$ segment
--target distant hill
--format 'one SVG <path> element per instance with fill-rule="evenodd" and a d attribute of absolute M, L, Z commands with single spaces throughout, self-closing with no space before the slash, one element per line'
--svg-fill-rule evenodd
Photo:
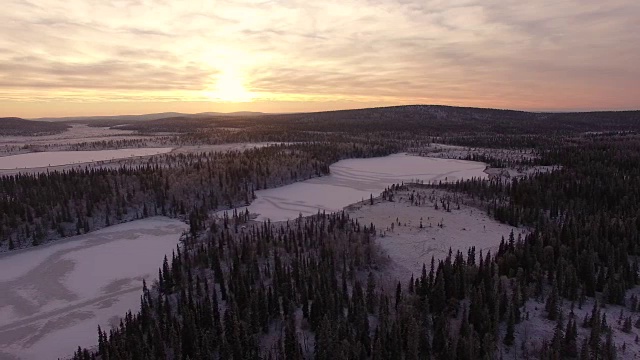
<path fill-rule="evenodd" d="M 242 112 L 227 113 L 209 112 L 194 114 L 185 114 L 173 112 L 139 115 L 107 116 L 63 118 L 47 118 L 55 123 L 82 123 L 97 127 L 106 127 L 150 133 L 166 132 L 179 133 L 205 131 L 216 129 L 250 129 L 255 132 L 269 131 L 274 134 L 280 134 L 284 131 L 315 132 L 341 132 L 346 133 L 414 131 L 418 129 L 423 133 L 433 136 L 440 136 L 451 133 L 459 134 L 463 130 L 470 134 L 486 133 L 511 134 L 519 134 L 526 130 L 527 134 L 570 133 L 596 131 L 635 131 L 640 121 L 640 111 L 564 112 L 532 112 L 508 110 L 430 105 L 407 105 L 386 107 L 302 113 L 278 113 Z"/>
<path fill-rule="evenodd" d="M 239 117 L 258 116 L 265 115 L 265 113 L 257 112 L 242 111 L 238 112 L 225 113 L 215 112 L 205 112 L 192 114 L 173 112 L 154 113 L 150 114 L 132 115 L 98 116 L 55 117 L 48 117 L 33 119 L 37 121 L 60 122 L 91 123 L 89 122 L 99 121 L 104 122 L 108 121 L 113 123 L 117 122 L 122 124 L 131 122 L 142 121 L 148 121 L 169 118 L 201 118 L 221 116 Z"/>
<path fill-rule="evenodd" d="M 426 105 L 413 105 L 389 107 L 304 113 L 275 114 L 245 113 L 226 114 L 206 113 L 184 116 L 174 116 L 152 120 L 131 122 L 124 125 L 120 123 L 117 129 L 132 130 L 146 133 L 163 132 L 192 132 L 219 129 L 243 129 L 256 132 L 271 132 L 275 136 L 285 131 L 314 132 L 340 132 L 345 133 L 417 131 L 434 136 L 441 136 L 445 134 L 465 132 L 471 134 L 486 133 L 513 134 L 525 132 L 531 134 L 556 133 L 571 133 L 593 131 L 635 131 L 640 123 L 640 111 L 583 112 L 565 113 L 547 113 L 492 109 Z M 101 122 L 94 122 L 89 126 L 96 126 Z M 114 126 L 105 124 L 100 126 Z"/>
<path fill-rule="evenodd" d="M 215 123 L 215 116 L 206 116 L 178 116 L 142 121 L 138 121 L 123 125 L 119 125 L 111 128 L 116 128 L 122 130 L 133 130 L 145 133 L 162 133 L 166 132 L 173 133 L 190 132 L 198 129 L 212 127 Z"/>
<path fill-rule="evenodd" d="M 526 132 L 531 134 L 550 133 L 571 133 L 589 131 L 629 131 L 637 129 L 640 122 L 640 111 L 556 112 L 531 112 L 511 110 L 430 105 L 408 105 L 385 107 L 289 114 L 267 115 L 261 116 L 260 125 L 285 126 L 289 131 L 342 132 L 357 133 L 371 131 L 379 132 L 412 131 L 416 129 L 436 135 L 451 133 L 460 133 L 463 129 L 469 133 L 488 133 L 511 134 Z"/>
<path fill-rule="evenodd" d="M 25 120 L 25 119 L 13 117 L 0 118 L 0 136 L 36 136 L 57 134 L 63 132 L 69 128 L 69 125 L 59 123 L 55 123 L 40 121 Z"/>

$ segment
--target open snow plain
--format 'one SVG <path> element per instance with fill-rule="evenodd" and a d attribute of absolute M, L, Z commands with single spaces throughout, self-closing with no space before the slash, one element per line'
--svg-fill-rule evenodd
<path fill-rule="evenodd" d="M 157 155 L 171 152 L 174 148 L 168 147 L 162 148 L 139 148 L 110 150 L 88 151 L 58 151 L 29 153 L 0 157 L 0 169 L 20 169 L 39 168 L 73 164 L 86 163 L 136 157 Z"/>
<path fill-rule="evenodd" d="M 450 206 L 448 210 L 442 207 L 435 208 L 438 199 L 452 195 L 446 191 L 409 186 L 408 190 L 394 192 L 394 201 L 387 201 L 377 198 L 372 206 L 368 200 L 351 206 L 346 209 L 350 216 L 364 225 L 374 224 L 379 235 L 376 242 L 393 262 L 390 267 L 399 279 L 408 279 L 412 274 L 419 277 L 424 263 L 429 270 L 432 256 L 436 262 L 445 259 L 451 249 L 454 255 L 459 249 L 467 257 L 467 249 L 475 247 L 477 260 L 482 251 L 483 257 L 489 251 L 495 253 L 502 239 L 508 239 L 512 231 L 515 238 L 527 233 L 526 229 L 518 228 L 496 221 L 482 209 L 464 204 Z M 422 195 L 426 199 L 430 194 L 434 200 L 426 200 L 420 205 L 412 204 L 409 198 L 413 196 Z"/>
<path fill-rule="evenodd" d="M 64 145 L 109 140 L 122 140 L 145 139 L 152 139 L 154 136 L 146 136 L 137 135 L 135 131 L 114 129 L 99 127 L 93 127 L 83 124 L 72 124 L 70 128 L 59 134 L 36 136 L 4 136 L 0 137 L 0 145 L 15 145 L 19 146 L 26 145 Z"/>
<path fill-rule="evenodd" d="M 340 161 L 330 166 L 330 175 L 271 189 L 256 191 L 256 199 L 247 207 L 239 208 L 238 211 L 245 211 L 248 207 L 249 213 L 258 214 L 256 221 L 283 221 L 297 218 L 300 214 L 306 216 L 315 214 L 319 211 L 333 212 L 342 210 L 346 206 L 369 198 L 372 194 L 375 198 L 390 185 L 419 180 L 424 182 L 439 181 L 453 181 L 473 178 L 488 178 L 485 172 L 486 164 L 478 162 L 415 156 L 402 153 L 384 157 L 361 159 L 350 159 Z"/>
<path fill-rule="evenodd" d="M 154 217 L 113 226 L 84 235 L 77 236 L 40 247 L 0 255 L 0 359 L 54 359 L 67 356 L 79 346 L 87 347 L 96 346 L 98 325 L 107 331 L 129 310 L 138 311 L 143 279 L 150 285 L 162 263 L 163 257 L 174 250 L 182 233 L 187 227 L 183 222 L 163 217 Z"/>

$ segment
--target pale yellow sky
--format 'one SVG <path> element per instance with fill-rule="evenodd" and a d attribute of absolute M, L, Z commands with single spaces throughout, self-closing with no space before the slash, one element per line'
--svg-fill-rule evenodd
<path fill-rule="evenodd" d="M 539 110 L 640 109 L 640 2 L 633 0 L 396 0 L 256 1 L 174 0 L 4 0 L 0 14 L 0 115 L 25 117 L 130 114 L 171 111 L 190 112 L 215 111 L 240 111 L 291 112 L 421 103 Z"/>

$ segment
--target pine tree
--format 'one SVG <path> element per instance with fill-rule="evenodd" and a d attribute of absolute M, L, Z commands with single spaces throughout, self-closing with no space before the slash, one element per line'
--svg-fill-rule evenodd
<path fill-rule="evenodd" d="M 370 271 L 367 278 L 366 301 L 367 311 L 371 314 L 375 314 L 376 304 L 376 291 L 375 293 L 376 285 L 375 278 L 373 272 Z"/>
<path fill-rule="evenodd" d="M 509 313 L 507 324 L 506 332 L 503 343 L 508 346 L 512 346 L 514 342 L 514 315 L 513 310 L 510 310 Z"/>

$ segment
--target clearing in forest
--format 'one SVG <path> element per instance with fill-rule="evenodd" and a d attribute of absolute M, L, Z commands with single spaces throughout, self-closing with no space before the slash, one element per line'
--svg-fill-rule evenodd
<path fill-rule="evenodd" d="M 388 191 L 386 196 L 374 199 L 373 206 L 368 199 L 347 209 L 351 217 L 363 225 L 375 225 L 378 235 L 376 241 L 391 261 L 391 268 L 398 279 L 408 279 L 412 274 L 419 278 L 424 263 L 429 271 L 432 256 L 437 267 L 437 261 L 445 259 L 451 249 L 455 257 L 456 250 L 462 251 L 466 260 L 468 248 L 474 247 L 477 261 L 481 250 L 484 257 L 488 251 L 496 252 L 502 238 L 508 241 L 512 231 L 516 240 L 520 236 L 524 236 L 525 230 L 497 222 L 482 209 L 469 205 L 470 201 L 459 195 L 419 185 L 408 185 L 396 191 Z"/>

